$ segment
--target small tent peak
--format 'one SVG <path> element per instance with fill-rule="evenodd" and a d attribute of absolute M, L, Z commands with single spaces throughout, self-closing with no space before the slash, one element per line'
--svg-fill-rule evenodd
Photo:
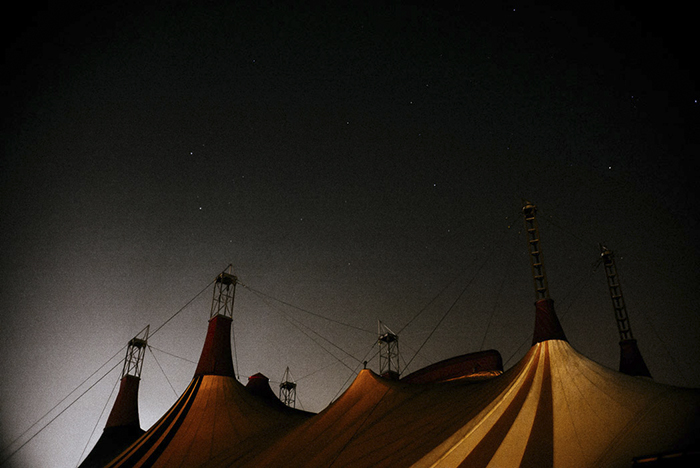
<path fill-rule="evenodd" d="M 105 428 L 116 427 L 134 427 L 140 429 L 140 424 L 138 410 L 138 393 L 139 385 L 145 354 L 145 350 L 148 345 L 148 340 L 150 325 L 148 325 L 128 342 L 126 354 L 122 371 L 119 391 L 113 407 L 106 424 Z"/>
<path fill-rule="evenodd" d="M 278 399 L 272 390 L 269 385 L 269 378 L 262 373 L 258 372 L 248 378 L 248 382 L 246 388 L 251 394 L 266 398 L 267 399 L 273 401 Z"/>

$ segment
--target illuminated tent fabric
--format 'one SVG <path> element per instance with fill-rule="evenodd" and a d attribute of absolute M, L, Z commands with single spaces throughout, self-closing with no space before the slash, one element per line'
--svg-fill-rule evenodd
<path fill-rule="evenodd" d="M 360 467 L 391 466 L 408 466 L 435 447 L 476 416 L 489 404 L 492 394 L 501 390 L 501 383 L 494 379 L 476 384 L 461 381 L 436 384 L 409 384 L 383 378 L 366 369 L 361 371 L 355 380 L 340 398 L 323 411 L 280 439 L 264 451 L 252 450 L 247 453 L 232 451 L 209 466 L 270 466 L 311 467 L 345 466 Z"/>
<path fill-rule="evenodd" d="M 118 467 L 173 467 L 201 466 L 225 450 L 235 450 L 236 446 L 254 437 L 276 438 L 308 417 L 306 413 L 283 410 L 254 395 L 234 378 L 230 342 L 231 318 L 216 314 L 210 321 L 202 353 L 193 379 L 183 394 L 167 412 L 141 437 L 107 466 Z"/>
<path fill-rule="evenodd" d="M 700 391 L 658 384 L 646 379 L 631 377 L 608 369 L 584 357 L 563 340 L 549 340 L 535 344 L 521 362 L 507 389 L 496 397 L 488 408 L 415 464 L 422 467 L 443 466 L 524 466 L 619 467 L 630 466 L 632 459 L 643 454 L 676 451 L 697 445 L 700 413 Z"/>
<path fill-rule="evenodd" d="M 234 449 L 216 458 L 207 466 L 232 467 L 282 466 L 289 467 L 362 467 L 403 466 L 426 467 L 546 467 L 628 467 L 634 458 L 645 454 L 678 451 L 697 446 L 700 415 L 700 391 L 656 384 L 648 379 L 628 376 L 603 367 L 576 352 L 566 340 L 550 299 L 537 302 L 534 345 L 517 365 L 500 376 L 479 382 L 460 380 L 436 383 L 412 384 L 384 379 L 364 369 L 340 398 L 323 411 L 273 443 L 260 446 L 248 444 L 246 450 Z"/>

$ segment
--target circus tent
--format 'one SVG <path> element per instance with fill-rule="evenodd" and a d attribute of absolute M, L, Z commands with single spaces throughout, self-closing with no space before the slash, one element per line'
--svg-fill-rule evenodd
<path fill-rule="evenodd" d="M 547 290 L 537 228 L 528 229 L 536 291 L 534 332 L 531 348 L 516 365 L 502 373 L 500 355 L 494 351 L 461 356 L 435 364 L 404 379 L 386 378 L 364 368 L 341 396 L 317 415 L 289 408 L 276 399 L 265 376 L 256 373 L 244 387 L 234 376 L 230 342 L 233 298 L 237 279 L 229 270 L 217 278 L 207 334 L 194 377 L 182 396 L 149 430 L 106 466 L 115 467 L 382 467 L 627 467 L 653 461 L 666 454 L 673 454 L 678 467 L 698 459 L 700 444 L 700 390 L 663 385 L 643 376 L 634 376 L 608 369 L 580 354 L 568 341 Z M 470 376 L 477 362 L 484 371 Z"/>
<path fill-rule="evenodd" d="M 107 465 L 111 467 L 140 467 L 201 466 L 224 451 L 235 447 L 251 438 L 275 439 L 307 418 L 311 414 L 271 403 L 267 398 L 258 396 L 239 383 L 234 374 L 230 343 L 231 317 L 217 312 L 210 320 L 204 345 L 194 377 L 185 391 L 169 410 L 141 437 L 129 448 Z M 219 277 L 219 286 L 229 278 L 223 273 Z"/>
<path fill-rule="evenodd" d="M 371 467 L 392 466 L 435 467 L 559 466 L 584 467 L 629 467 L 634 459 L 650 454 L 681 453 L 696 450 L 699 444 L 700 391 L 659 384 L 648 378 L 631 376 L 605 368 L 577 352 L 567 340 L 550 299 L 537 300 L 533 346 L 513 368 L 490 377 L 453 379 L 419 383 L 384 378 L 367 369 L 361 371 L 347 390 L 318 416 L 286 407 L 278 401 L 262 374 L 253 375 L 245 387 L 234 378 L 228 337 L 232 320 L 220 314 L 212 317 L 197 371 L 189 386 L 172 408 L 142 437 L 108 466 L 315 467 Z"/>

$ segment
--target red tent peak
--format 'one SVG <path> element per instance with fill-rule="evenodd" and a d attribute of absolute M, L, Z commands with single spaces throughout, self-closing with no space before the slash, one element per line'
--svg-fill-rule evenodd
<path fill-rule="evenodd" d="M 230 342 L 232 318 L 222 315 L 217 315 L 210 319 L 204 345 L 197 368 L 195 372 L 195 376 L 206 375 L 217 375 L 234 377 L 234 371 L 231 350 L 231 340 Z"/>
<path fill-rule="evenodd" d="M 559 340 L 568 341 L 554 309 L 554 304 L 552 298 L 544 298 L 535 302 L 536 310 L 536 316 L 533 340 L 532 344 L 554 339 Z"/>

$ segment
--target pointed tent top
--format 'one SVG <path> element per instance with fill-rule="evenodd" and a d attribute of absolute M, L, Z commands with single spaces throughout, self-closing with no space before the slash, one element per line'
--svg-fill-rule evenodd
<path fill-rule="evenodd" d="M 237 279 L 232 272 L 233 268 L 230 263 L 226 270 L 219 274 L 215 280 L 210 317 L 207 333 L 200 358 L 194 376 L 214 375 L 235 377 L 231 348 L 231 333 L 233 309 Z"/>
<path fill-rule="evenodd" d="M 119 391 L 116 399 L 107 421 L 105 428 L 126 426 L 140 428 L 140 424 L 138 410 L 138 391 L 141 373 L 143 365 L 145 350 L 148 344 L 148 340 L 150 325 L 148 325 L 128 342 L 126 354 L 122 371 L 121 380 Z"/>
<path fill-rule="evenodd" d="M 221 315 L 217 315 L 210 319 L 204 345 L 200 357 L 195 373 L 195 377 L 203 375 L 235 376 L 232 357 L 230 341 L 232 318 Z"/>
<path fill-rule="evenodd" d="M 150 327 L 146 326 L 142 331 L 129 341 L 122 371 L 119 390 L 111 411 L 109 415 L 102 435 L 88 455 L 78 467 L 83 468 L 96 468 L 105 466 L 112 459 L 138 439 L 145 432 L 141 429 L 138 408 L 138 395 L 141 371 Z"/>
<path fill-rule="evenodd" d="M 536 315 L 532 345 L 549 340 L 559 340 L 568 341 L 554 309 L 554 301 L 550 298 L 546 298 L 535 301 Z"/>
<path fill-rule="evenodd" d="M 248 382 L 246 385 L 246 389 L 252 394 L 262 398 L 271 402 L 277 403 L 278 401 L 277 397 L 272 390 L 269 384 L 269 378 L 262 373 L 258 372 L 248 378 Z"/>
<path fill-rule="evenodd" d="M 116 399 L 105 426 L 105 428 L 116 427 L 123 427 L 127 426 L 140 428 L 140 423 L 138 409 L 138 392 L 140 379 L 131 375 L 125 375 L 121 380 L 119 391 Z"/>

